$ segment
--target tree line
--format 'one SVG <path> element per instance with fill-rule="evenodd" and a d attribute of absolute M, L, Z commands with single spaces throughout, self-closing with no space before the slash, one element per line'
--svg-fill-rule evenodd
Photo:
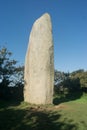
<path fill-rule="evenodd" d="M 62 93 L 66 92 L 64 93 L 70 93 L 82 91 L 83 92 L 87 92 L 87 71 L 84 71 L 84 69 L 80 69 L 75 71 L 74 71 L 70 73 L 69 72 L 67 73 L 62 72 L 55 70 L 55 72 L 54 85 L 55 83 L 54 87 L 55 85 L 54 89 L 56 93 L 64 92 Z"/>
<path fill-rule="evenodd" d="M 1 49 L 0 47 L 0 98 L 2 97 L 6 97 L 7 99 L 7 95 L 10 95 L 9 91 L 10 89 L 8 88 L 22 88 L 20 87 L 24 88 L 24 67 L 23 65 L 19 65 L 18 67 L 17 63 L 18 63 L 16 60 L 12 59 L 12 52 L 9 51 L 6 47 L 2 47 Z M 80 91 L 87 92 L 87 71 L 82 70 L 84 69 L 81 69 L 74 71 L 71 73 L 67 72 L 69 73 L 62 72 L 57 70 L 55 70 L 54 75 L 55 73 L 54 80 L 54 89 L 55 93 L 69 93 L 78 92 Z"/>

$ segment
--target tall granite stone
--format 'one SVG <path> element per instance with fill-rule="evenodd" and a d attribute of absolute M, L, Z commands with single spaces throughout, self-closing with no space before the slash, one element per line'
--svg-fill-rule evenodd
<path fill-rule="evenodd" d="M 25 72 L 24 77 L 25 81 L 24 96 L 24 100 L 32 104 L 51 104 L 53 99 L 53 95 L 54 77 L 54 52 L 53 45 L 52 30 L 51 19 L 48 13 L 47 13 L 43 15 L 38 19 L 36 20 L 33 26 L 30 34 L 29 43 L 26 55 L 25 64 Z"/>

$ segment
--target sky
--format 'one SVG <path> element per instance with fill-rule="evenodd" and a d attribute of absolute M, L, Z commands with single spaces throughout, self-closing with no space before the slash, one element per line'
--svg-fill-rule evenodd
<path fill-rule="evenodd" d="M 71 72 L 76 70 L 81 69 L 87 70 L 87 42 L 87 0 L 0 0 L 0 47 L 4 46 L 8 48 L 8 50 L 12 52 L 13 54 L 13 58 L 18 61 L 19 65 L 24 65 L 26 52 L 28 44 L 30 32 L 31 32 L 32 26 L 36 19 L 38 18 L 46 12 L 50 14 L 52 22 L 53 31 L 54 51 L 54 65 L 56 70 L 67 72 Z"/>

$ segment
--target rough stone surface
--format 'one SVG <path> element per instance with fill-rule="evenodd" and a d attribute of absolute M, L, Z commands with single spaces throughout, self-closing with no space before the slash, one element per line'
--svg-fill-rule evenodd
<path fill-rule="evenodd" d="M 25 65 L 25 73 L 24 77 L 25 81 L 24 96 L 24 100 L 32 104 L 52 104 L 53 96 L 54 77 L 54 52 L 53 45 L 52 32 L 52 28 L 51 21 L 50 17 L 48 13 L 47 13 L 43 15 L 38 19 L 36 20 L 32 28 L 30 35 L 28 49 L 26 54 Z"/>

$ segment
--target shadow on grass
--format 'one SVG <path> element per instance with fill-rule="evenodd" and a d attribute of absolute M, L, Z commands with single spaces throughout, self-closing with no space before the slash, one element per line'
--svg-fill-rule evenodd
<path fill-rule="evenodd" d="M 29 106 L 25 108 L 20 107 L 20 104 L 19 106 L 15 104 L 14 106 L 13 106 L 9 104 L 7 107 L 3 105 L 4 106 L 0 108 L 0 130 L 42 130 L 40 129 L 47 130 L 70 130 L 68 129 L 73 130 L 77 130 L 77 128 L 76 124 L 74 124 L 72 120 L 66 119 L 61 121 L 60 119 L 62 115 L 55 111 L 50 110 L 46 110 L 48 109 L 41 107 L 43 108 L 39 107 L 35 108 L 36 107 L 29 107 Z"/>
<path fill-rule="evenodd" d="M 77 92 L 75 92 L 67 94 L 58 94 L 54 97 L 53 104 L 56 105 L 60 104 L 61 103 L 72 101 L 78 99 L 80 99 L 83 94 L 83 92 L 81 91 Z"/>
<path fill-rule="evenodd" d="M 13 100 L 6 100 L 0 99 L 0 109 L 6 109 L 10 106 L 17 106 L 21 104 L 21 101 Z"/>

